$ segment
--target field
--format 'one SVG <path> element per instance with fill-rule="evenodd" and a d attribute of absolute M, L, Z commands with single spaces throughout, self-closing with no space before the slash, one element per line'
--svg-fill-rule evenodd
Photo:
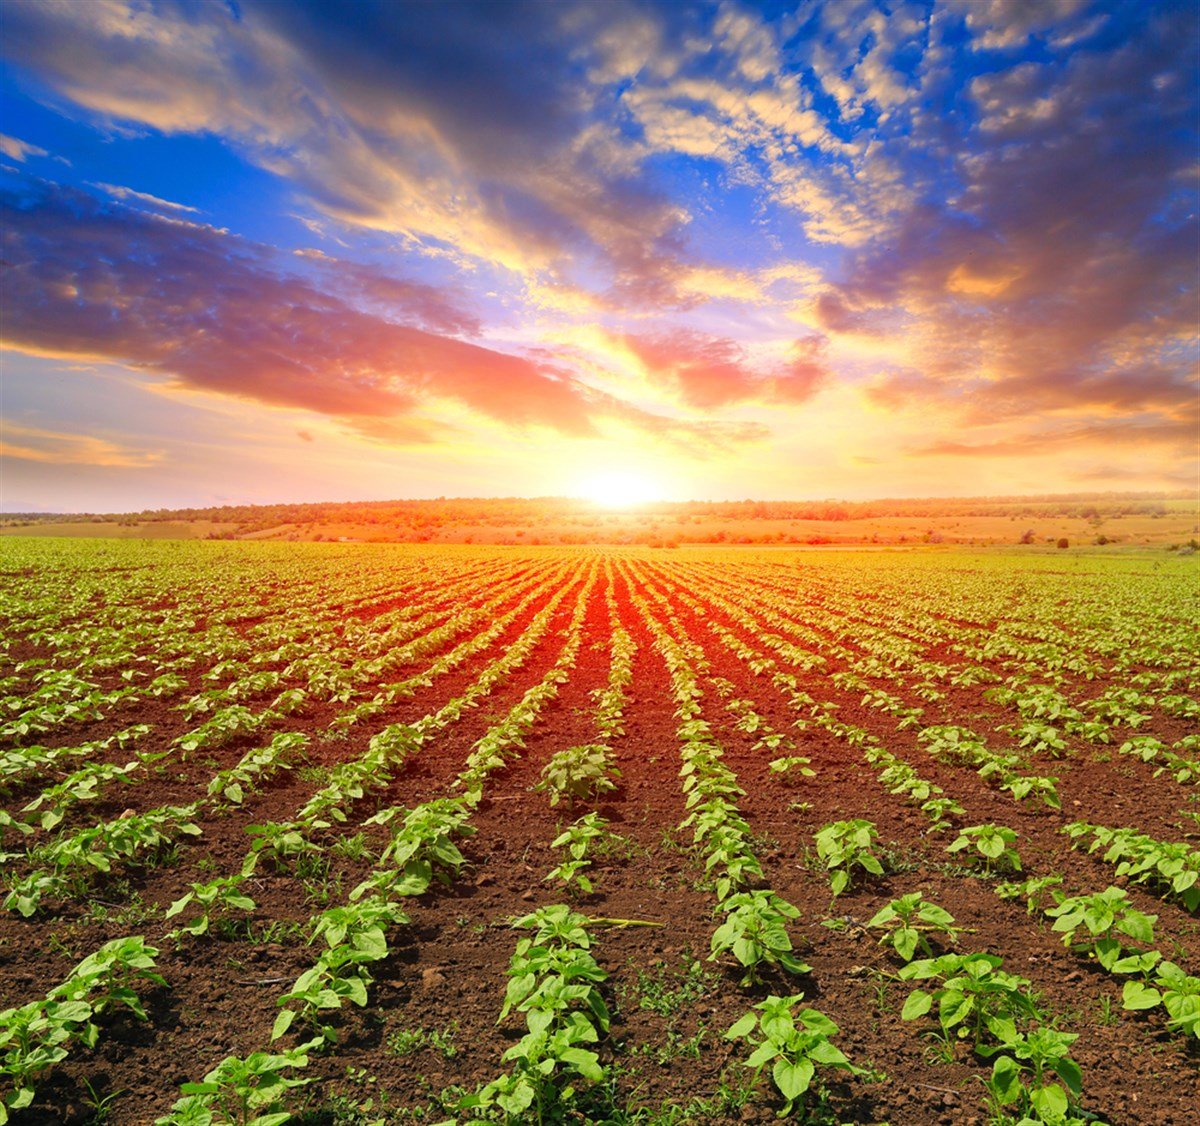
<path fill-rule="evenodd" d="M 1195 1123 L 1200 1089 L 1200 655 L 1196 560 L 1164 553 L 1054 551 L 533 548 L 28 538 L 0 544 L 1 681 L 0 1096 L 13 1123 L 374 1123 L 470 1121 L 647 1123 L 808 1121 L 906 1124 L 1103 1121 L 1118 1126 Z"/>
<path fill-rule="evenodd" d="M 615 510 L 572 498 L 485 498 L 231 506 L 205 509 L 158 510 L 118 514 L 0 514 L 0 536 L 202 539 L 549 546 L 603 545 L 672 548 L 694 544 L 809 546 L 948 544 L 976 546 L 1054 545 L 1064 538 L 1071 547 L 1196 549 L 1200 525 L 1195 495 L 1086 493 L 1044 497 L 984 497 L 857 501 L 727 501 L 649 502 Z"/>

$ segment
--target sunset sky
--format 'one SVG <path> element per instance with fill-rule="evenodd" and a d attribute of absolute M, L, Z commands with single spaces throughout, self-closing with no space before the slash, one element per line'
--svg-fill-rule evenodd
<path fill-rule="evenodd" d="M 634 474 L 667 499 L 917 496 L 1195 487 L 1197 481 L 1198 7 L 1194 1 L 978 0 L 927 4 L 873 0 L 791 4 L 260 2 L 256 0 L 5 0 L 0 15 L 0 174 L 3 216 L 3 508 L 95 511 L 294 500 L 578 493 L 609 472 Z"/>

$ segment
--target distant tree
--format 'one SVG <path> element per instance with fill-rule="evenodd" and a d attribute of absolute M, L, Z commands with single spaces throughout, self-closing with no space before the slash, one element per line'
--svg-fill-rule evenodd
<path fill-rule="evenodd" d="M 1028 529 L 1022 535 L 1019 542 L 1021 544 L 1031 544 L 1035 542 L 1035 533 L 1033 529 Z"/>
<path fill-rule="evenodd" d="M 1065 537 L 1060 537 L 1055 544 L 1058 549 L 1067 549 L 1069 546 L 1069 540 Z"/>

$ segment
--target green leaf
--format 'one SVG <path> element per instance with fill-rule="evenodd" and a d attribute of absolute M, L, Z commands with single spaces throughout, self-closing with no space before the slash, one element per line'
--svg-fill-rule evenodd
<path fill-rule="evenodd" d="M 798 959 L 791 954 L 785 952 L 778 955 L 780 964 L 782 966 L 791 973 L 798 975 L 806 974 L 810 972 L 812 967 L 808 964 Z"/>
<path fill-rule="evenodd" d="M 1030 1092 L 1030 1102 L 1034 1108 L 1046 1122 L 1059 1122 L 1066 1116 L 1069 1106 L 1067 1094 L 1062 1088 L 1055 1084 L 1051 1084 Z"/>
<path fill-rule="evenodd" d="M 1003 840 L 997 836 L 987 838 L 983 837 L 977 838 L 977 846 L 982 855 L 990 859 L 997 859 L 1002 855 L 1005 847 Z"/>
<path fill-rule="evenodd" d="M 758 1046 L 746 1061 L 745 1066 L 752 1068 L 757 1068 L 779 1055 L 779 1047 L 774 1043 L 768 1040 Z"/>
<path fill-rule="evenodd" d="M 896 932 L 893 938 L 894 947 L 905 961 L 910 961 L 916 950 L 919 939 L 918 931 L 910 927 L 901 927 Z"/>
<path fill-rule="evenodd" d="M 295 1019 L 297 1014 L 294 1010 L 288 1009 L 284 1009 L 278 1015 L 273 1025 L 271 1036 L 272 1041 L 277 1039 L 286 1033 Z"/>
<path fill-rule="evenodd" d="M 794 1062 L 781 1057 L 775 1063 L 772 1069 L 772 1075 L 776 1085 L 787 1100 L 791 1101 L 796 1099 L 807 1091 L 815 1071 L 814 1063 L 804 1057 Z"/>
<path fill-rule="evenodd" d="M 933 996 L 921 990 L 915 990 L 907 998 L 901 1012 L 902 1019 L 906 1021 L 915 1019 L 928 1013 L 932 1006 Z"/>
<path fill-rule="evenodd" d="M 879 910 L 866 924 L 867 927 L 876 927 L 884 925 L 896 918 L 896 912 L 890 904 Z"/>
<path fill-rule="evenodd" d="M 1079 1097 L 1082 1091 L 1082 1073 L 1078 1064 L 1073 1060 L 1067 1057 L 1063 1057 L 1053 1063 L 1052 1068 L 1060 1077 L 1074 1096 Z"/>
<path fill-rule="evenodd" d="M 387 956 L 388 949 L 385 937 L 381 928 L 373 927 L 368 930 L 360 932 L 354 936 L 353 944 L 356 949 L 367 955 L 370 960 L 381 960 Z"/>
<path fill-rule="evenodd" d="M 1162 994 L 1156 989 L 1142 982 L 1132 981 L 1126 983 L 1123 989 L 1123 1006 L 1125 1010 L 1143 1010 L 1152 1008 L 1160 1004 L 1162 1000 Z"/>
<path fill-rule="evenodd" d="M 1020 1098 L 1023 1089 L 1020 1080 L 1021 1067 L 1011 1056 L 1003 1055 L 995 1061 L 990 1085 L 998 1102 L 1002 1105 L 1006 1105 Z"/>
<path fill-rule="evenodd" d="M 1154 942 L 1153 925 L 1152 918 L 1138 911 L 1129 910 L 1119 925 L 1119 929 L 1140 943 L 1150 944 Z"/>
<path fill-rule="evenodd" d="M 725 1038 L 731 1040 L 741 1039 L 754 1029 L 756 1022 L 756 1014 L 752 1011 L 746 1013 L 733 1024 L 725 1034 Z"/>
<path fill-rule="evenodd" d="M 560 1058 L 572 1064 L 580 1075 L 592 1082 L 599 1082 L 603 1080 L 603 1071 L 599 1065 L 597 1053 L 585 1049 L 577 1048 L 568 1048 L 561 1053 Z"/>

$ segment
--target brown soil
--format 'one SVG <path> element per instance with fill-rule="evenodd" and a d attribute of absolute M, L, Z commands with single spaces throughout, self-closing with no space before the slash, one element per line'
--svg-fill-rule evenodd
<path fill-rule="evenodd" d="M 595 805 L 625 842 L 594 863 L 596 893 L 574 901 L 588 915 L 654 921 L 653 928 L 595 927 L 595 956 L 610 975 L 603 989 L 615 1018 L 600 1055 L 614 1075 L 617 1105 L 650 1108 L 711 1100 L 692 1121 L 770 1122 L 780 1106 L 764 1077 L 745 1106 L 713 1100 L 720 1086 L 745 1083 L 744 1048 L 723 1040 L 724 1029 L 768 993 L 799 993 L 841 1026 L 839 1045 L 871 1076 L 826 1083 L 833 1120 L 911 1126 L 987 1122 L 980 1080 L 991 1068 L 961 1046 L 944 1053 L 928 1034 L 934 1022 L 899 1019 L 907 987 L 890 979 L 898 965 L 863 925 L 887 900 L 916 888 L 948 909 L 965 929 L 957 948 L 1001 953 L 1007 969 L 1028 978 L 1057 1025 L 1080 1034 L 1073 1053 L 1083 1069 L 1086 1108 L 1114 1126 L 1191 1126 L 1200 1100 L 1196 1049 L 1166 1030 L 1163 1016 L 1121 1012 L 1120 982 L 1072 952 L 1020 902 L 1001 902 L 989 880 L 952 863 L 920 811 L 883 787 L 859 750 L 814 727 L 795 733 L 796 711 L 779 691 L 721 644 L 710 626 L 720 624 L 754 646 L 754 635 L 714 605 L 703 615 L 673 598 L 681 629 L 705 651 L 703 708 L 746 795 L 738 801 L 756 836 L 767 884 L 802 911 L 790 931 L 812 973 L 744 988 L 731 965 L 706 961 L 717 899 L 686 829 L 670 679 L 653 637 L 630 597 L 629 578 L 618 572 L 615 589 L 621 621 L 639 645 L 622 737 L 612 744 L 621 787 Z M 278 997 L 315 958 L 302 925 L 325 906 L 342 901 L 371 865 L 335 842 L 352 838 L 375 809 L 445 795 L 473 745 L 550 668 L 561 649 L 574 598 L 565 598 L 530 661 L 481 704 L 450 726 L 387 785 L 354 807 L 346 827 L 327 833 L 329 874 L 323 879 L 263 867 L 251 885 L 253 936 L 166 940 L 162 912 L 191 882 L 237 871 L 248 848 L 247 825 L 289 818 L 318 785 L 310 768 L 357 756 L 385 723 L 415 721 L 458 695 L 525 630 L 538 607 L 529 607 L 489 650 L 335 742 L 319 738 L 343 704 L 315 704 L 283 726 L 314 737 L 309 769 L 284 772 L 231 813 L 203 812 L 201 837 L 182 843 L 174 860 L 95 882 L 90 898 L 50 904 L 32 920 L 0 915 L 0 1009 L 44 995 L 88 952 L 111 938 L 138 932 L 160 949 L 158 968 L 170 986 L 146 992 L 148 1022 L 120 1013 L 105 1018 L 96 1049 L 76 1051 L 41 1082 L 36 1102 L 15 1123 L 89 1122 L 89 1090 L 112 1099 L 108 1122 L 148 1124 L 224 1056 L 267 1049 Z M 319 1079 L 294 1100 L 311 1122 L 402 1121 L 401 1108 L 425 1108 L 447 1087 L 471 1088 L 502 1073 L 501 1055 L 522 1035 L 517 1017 L 496 1024 L 518 915 L 564 898 L 544 877 L 559 859 L 549 844 L 574 812 L 533 788 L 548 757 L 563 747 L 594 741 L 594 693 L 609 676 L 609 621 L 604 578 L 592 589 L 578 662 L 510 769 L 493 779 L 462 848 L 471 863 L 457 881 L 410 902 L 411 923 L 390 933 L 391 956 L 375 967 L 368 1008 L 342 1010 L 337 1050 L 313 1058 L 306 1074 Z M 1165 840 L 1196 839 L 1188 790 L 1114 750 L 1071 739 L 1068 758 L 1038 758 L 1029 769 L 1059 776 L 1063 811 L 1017 803 L 968 769 L 934 761 L 910 732 L 829 679 L 843 664 L 833 660 L 823 674 L 796 672 L 802 691 L 839 705 L 838 719 L 868 731 L 964 805 L 964 825 L 994 821 L 1014 827 L 1027 874 L 1061 873 L 1071 893 L 1098 891 L 1115 881 L 1100 858 L 1069 850 L 1060 829 L 1072 819 L 1131 825 Z M 166 769 L 73 809 L 64 830 L 163 804 L 199 800 L 212 773 L 233 764 L 254 742 L 242 740 L 212 752 L 167 760 Z M 813 851 L 813 833 L 832 820 L 858 817 L 873 821 L 894 870 L 833 900 Z M 44 741 L 48 745 L 79 743 L 143 721 L 154 726 L 141 749 L 165 749 L 190 726 L 177 706 L 202 684 L 200 667 L 188 670 L 189 689 L 172 701 L 144 700 Z M 789 786 L 766 768 L 774 756 L 737 729 L 710 681 L 723 677 L 812 762 L 817 777 Z M 1138 908 L 1158 916 L 1157 946 L 1194 973 L 1200 962 L 1196 917 L 1136 886 L 1128 889 Z M 959 723 L 1004 746 L 997 728 L 1015 716 L 986 701 L 979 686 L 950 690 L 944 703 L 926 706 L 925 723 Z M 632 584 L 670 592 L 670 576 L 702 601 L 707 578 L 674 563 L 651 569 L 634 557 Z M 834 619 L 818 607 L 826 575 L 790 570 L 774 555 L 766 578 L 815 584 L 813 606 L 792 618 L 812 627 Z M 234 627 L 252 645 L 263 625 L 293 615 L 283 574 L 263 610 Z M 437 598 L 417 585 L 409 595 L 360 600 L 345 613 L 366 624 L 409 601 Z M 420 1042 L 402 1055 L 396 1035 L 419 1029 L 452 1034 L 452 1055 Z M 882 633 L 884 612 L 865 583 L 858 611 Z M 1084 701 L 1115 682 L 1068 680 L 1063 693 Z M 1142 730 L 1177 740 L 1188 725 L 1158 715 Z M 942 644 L 922 647 L 925 656 L 949 665 L 969 663 Z M 9 660 L 55 654 L 16 638 Z M 38 786 L 4 795 L 3 808 L 17 811 Z M 916 704 L 902 670 L 886 690 Z M 1047 589 L 1075 579 L 1042 573 L 1024 578 Z M 546 575 L 513 557 L 508 574 Z M 418 673 L 436 654 L 399 670 L 391 680 Z M 961 606 L 959 622 L 983 630 Z M 679 992 L 693 957 L 692 988 Z"/>

